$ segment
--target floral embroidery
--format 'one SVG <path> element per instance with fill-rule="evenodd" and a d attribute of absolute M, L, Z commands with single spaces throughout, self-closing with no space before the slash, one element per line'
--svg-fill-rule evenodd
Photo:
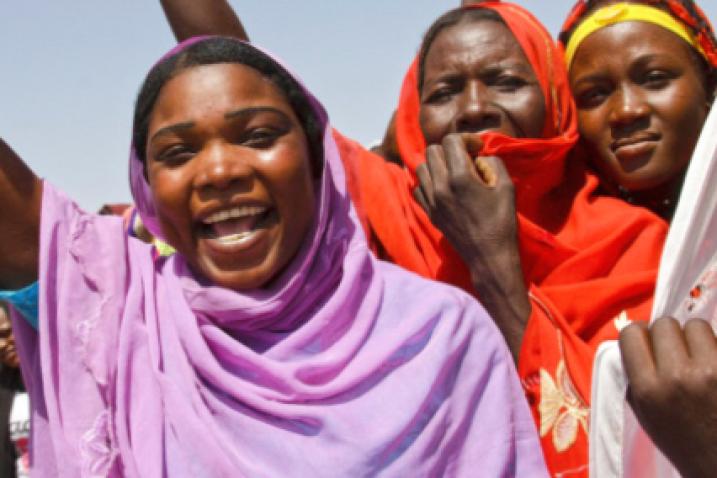
<path fill-rule="evenodd" d="M 111 416 L 109 411 L 105 410 L 98 416 L 90 429 L 82 436 L 79 447 L 82 464 L 82 478 L 99 478 L 107 476 L 112 466 L 117 455 L 116 447 L 114 447 L 111 435 Z"/>
<path fill-rule="evenodd" d="M 614 320 L 614 325 L 617 331 L 619 332 L 632 323 L 632 320 L 629 319 L 627 312 L 624 309 Z"/>
<path fill-rule="evenodd" d="M 562 359 L 558 364 L 556 372 L 556 380 L 554 380 L 547 371 L 541 368 L 540 372 L 541 382 L 541 399 L 538 409 L 540 416 L 540 436 L 545 437 L 552 429 L 552 441 L 557 452 L 563 452 L 569 449 L 576 441 L 580 425 L 587 435 L 589 409 L 579 397 L 569 376 L 565 364 Z"/>
<path fill-rule="evenodd" d="M 699 279 L 689 293 L 682 306 L 688 317 L 698 314 L 703 314 L 709 309 L 709 305 L 715 300 L 715 289 L 717 289 L 717 263 L 714 259 L 702 274 Z M 707 314 L 704 318 L 710 318 L 715 319 Z"/>

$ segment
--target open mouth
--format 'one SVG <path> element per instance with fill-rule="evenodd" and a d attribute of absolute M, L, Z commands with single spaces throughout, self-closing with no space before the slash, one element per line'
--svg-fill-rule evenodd
<path fill-rule="evenodd" d="M 239 246 L 250 242 L 259 233 L 267 229 L 275 220 L 275 214 L 274 209 L 264 206 L 238 206 L 217 211 L 211 214 L 202 220 L 199 225 L 199 234 L 201 238 L 208 239 L 220 246 Z"/>

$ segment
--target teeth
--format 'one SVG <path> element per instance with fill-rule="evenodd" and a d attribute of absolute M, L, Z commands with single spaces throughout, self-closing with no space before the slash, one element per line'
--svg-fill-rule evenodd
<path fill-rule="evenodd" d="M 250 231 L 247 232 L 219 237 L 216 238 L 216 240 L 223 244 L 233 244 L 241 242 L 250 236 L 253 233 Z"/>
<path fill-rule="evenodd" d="M 245 206 L 216 212 L 203 221 L 206 224 L 212 224 L 226 220 L 246 217 L 260 215 L 266 211 L 266 207 L 256 206 Z"/>

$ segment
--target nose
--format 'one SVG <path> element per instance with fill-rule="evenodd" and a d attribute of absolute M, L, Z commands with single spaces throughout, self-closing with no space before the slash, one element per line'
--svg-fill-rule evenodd
<path fill-rule="evenodd" d="M 488 129 L 500 128 L 501 118 L 500 113 L 493 103 L 489 89 L 477 81 L 466 83 L 459 105 L 459 110 L 456 115 L 454 131 L 459 133 L 468 132 L 479 132 Z"/>
<path fill-rule="evenodd" d="M 613 102 L 610 113 L 609 120 L 613 129 L 619 130 L 632 127 L 640 128 L 645 121 L 649 119 L 650 111 L 650 106 L 641 93 L 633 87 L 627 86 L 623 86 L 618 89 L 613 96 Z"/>
<path fill-rule="evenodd" d="M 246 182 L 253 175 L 253 169 L 248 160 L 231 144 L 224 142 L 217 142 L 206 146 L 195 159 L 198 168 L 195 178 L 195 188 L 202 190 L 223 190 L 242 182 Z"/>

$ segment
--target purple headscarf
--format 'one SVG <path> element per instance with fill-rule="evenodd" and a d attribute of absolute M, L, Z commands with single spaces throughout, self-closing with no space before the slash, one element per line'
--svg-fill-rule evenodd
<path fill-rule="evenodd" d="M 154 262 L 151 247 L 125 235 L 121 220 L 84 213 L 46 182 L 42 212 L 39 331 L 16 320 L 23 370 L 32 401 L 32 462 L 34 476 L 86 477 L 391 476 L 547 476 L 536 433 L 511 358 L 495 325 L 475 301 L 457 289 L 425 280 L 371 257 L 348 198 L 341 161 L 322 107 L 307 93 L 324 124 L 324 169 L 319 185 L 315 224 L 289 267 L 265 289 L 241 293 L 202 283 L 179 254 Z M 157 234 L 150 195 L 137 161 L 131 160 L 132 189 L 145 223 Z"/>

